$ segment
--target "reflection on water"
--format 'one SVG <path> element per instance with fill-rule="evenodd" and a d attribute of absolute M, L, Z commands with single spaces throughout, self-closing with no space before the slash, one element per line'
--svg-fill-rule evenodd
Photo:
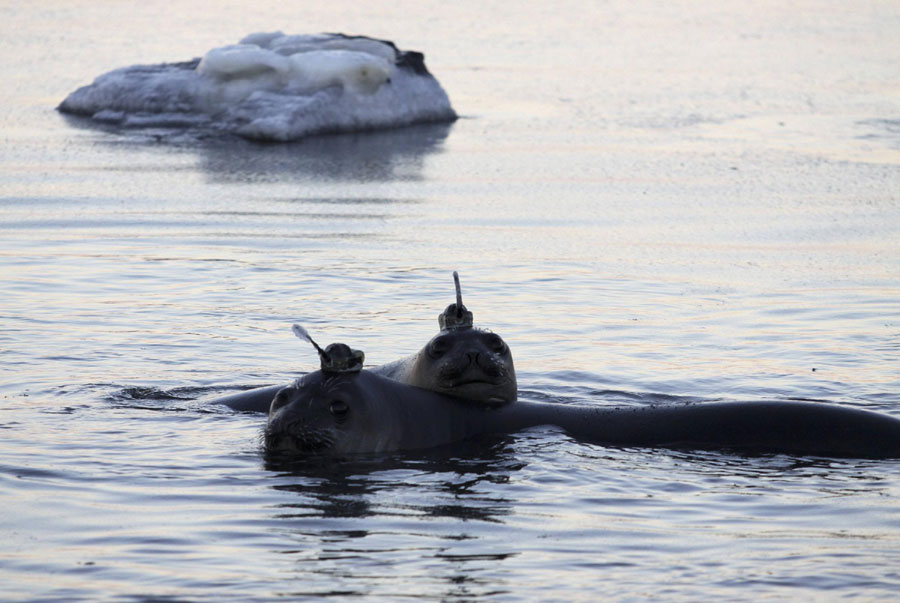
<path fill-rule="evenodd" d="M 318 458 L 304 461 L 268 458 L 265 469 L 275 473 L 273 491 L 287 494 L 273 511 L 281 533 L 297 542 L 297 548 L 284 552 L 298 561 L 291 573 L 304 588 L 293 593 L 320 596 L 338 591 L 373 595 L 386 589 L 385 594 L 418 593 L 441 598 L 484 595 L 503 587 L 489 575 L 502 569 L 502 563 L 517 556 L 514 544 L 498 548 L 484 547 L 477 535 L 483 525 L 502 526 L 514 513 L 514 501 L 504 496 L 501 491 L 525 465 L 508 439 L 487 439 L 418 453 L 336 459 Z M 379 571 L 374 581 L 363 568 L 371 565 L 375 567 L 393 566 L 392 572 Z M 441 526 L 434 534 L 428 526 Z M 355 571 L 344 565 L 352 560 Z"/>
<path fill-rule="evenodd" d="M 857 123 L 864 129 L 865 133 L 858 137 L 861 139 L 885 144 L 895 150 L 900 150 L 900 119 L 866 119 Z"/>
<path fill-rule="evenodd" d="M 394 501 L 406 497 L 416 501 L 425 491 L 439 500 L 434 504 L 401 504 L 404 513 L 413 515 L 496 522 L 510 513 L 510 501 L 503 498 L 487 497 L 479 493 L 481 484 L 503 484 L 509 482 L 511 474 L 525 466 L 504 438 L 483 438 L 425 451 L 377 456 L 361 456 L 346 458 L 315 457 L 299 459 L 266 453 L 266 470 L 277 473 L 280 483 L 272 487 L 277 490 L 296 493 L 300 501 L 282 503 L 281 507 L 292 510 L 279 515 L 284 518 L 313 515 L 362 518 L 386 513 L 379 501 L 386 496 Z"/>
<path fill-rule="evenodd" d="M 429 154 L 441 152 L 441 148 L 453 124 L 430 124 L 380 131 L 312 137 L 296 143 L 284 144 L 262 144 L 243 141 L 230 141 L 226 144 L 201 144 L 197 149 L 200 159 L 199 167 L 214 182 L 239 183 L 263 183 L 269 181 L 284 181 L 316 179 L 352 182 L 385 182 L 394 180 L 411 181 L 419 180 L 425 159 Z"/>
<path fill-rule="evenodd" d="M 360 182 L 415 181 L 422 179 L 422 168 L 428 155 L 441 152 L 454 123 L 423 124 L 384 130 L 314 136 L 293 143 L 264 143 L 228 136 L 213 137 L 188 131 L 155 130 L 123 131 L 83 118 L 64 115 L 63 119 L 70 126 L 103 133 L 99 143 L 117 149 L 139 148 L 149 144 L 164 144 L 199 157 L 198 169 L 202 170 L 212 183 L 254 183 L 303 181 L 312 179 L 328 181 Z"/>

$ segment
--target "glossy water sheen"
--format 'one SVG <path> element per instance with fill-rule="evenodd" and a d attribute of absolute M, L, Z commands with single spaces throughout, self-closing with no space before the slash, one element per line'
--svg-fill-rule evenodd
<path fill-rule="evenodd" d="M 378 364 L 412 352 L 437 330 L 437 314 L 452 300 L 451 270 L 461 271 L 465 301 L 479 323 L 503 335 L 515 353 L 522 399 L 612 405 L 719 399 L 813 399 L 900 415 L 900 110 L 896 42 L 900 13 L 892 3 L 819 2 L 559 3 L 489 6 L 481 2 L 295 5 L 59 2 L 4 3 L 0 166 L 0 598 L 39 600 L 270 600 L 322 595 L 458 600 L 494 596 L 505 600 L 894 598 L 900 582 L 900 463 L 606 448 L 579 444 L 550 429 L 425 453 L 294 465 L 262 457 L 259 446 L 262 418 L 211 407 L 207 399 L 245 387 L 282 381 L 315 366 L 315 355 L 290 334 L 290 323 L 302 322 L 322 343 L 345 340 Z M 117 135 L 60 116 L 52 108 L 71 91 L 116 66 L 188 59 L 250 32 L 277 29 L 366 33 L 423 51 L 463 119 L 451 126 L 318 139 L 288 146 L 178 141 L 159 144 L 152 132 Z"/>

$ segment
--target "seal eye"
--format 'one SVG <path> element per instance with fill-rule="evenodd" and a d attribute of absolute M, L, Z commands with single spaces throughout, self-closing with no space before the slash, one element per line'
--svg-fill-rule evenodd
<path fill-rule="evenodd" d="M 341 400 L 335 400 L 330 403 L 329 408 L 330 413 L 337 419 L 341 420 L 345 418 L 349 410 L 349 405 L 345 402 Z"/>
<path fill-rule="evenodd" d="M 450 349 L 451 345 L 447 337 L 440 336 L 433 339 L 428 345 L 428 351 L 429 355 L 436 358 L 442 356 Z"/>
<path fill-rule="evenodd" d="M 271 403 L 270 408 L 270 412 L 273 412 L 287 405 L 290 401 L 290 394 L 291 388 L 286 387 L 278 391 Z"/>

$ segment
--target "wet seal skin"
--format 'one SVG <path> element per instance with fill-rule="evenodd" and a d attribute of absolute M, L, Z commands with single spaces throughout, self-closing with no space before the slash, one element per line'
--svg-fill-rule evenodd
<path fill-rule="evenodd" d="M 538 426 L 556 426 L 580 441 L 612 446 L 734 451 L 755 454 L 781 453 L 850 458 L 900 458 L 900 419 L 875 412 L 821 403 L 793 402 L 734 402 L 627 408 L 611 408 L 521 401 L 492 408 L 401 383 L 361 369 L 360 353 L 337 343 L 320 352 L 322 368 L 304 376 L 273 396 L 264 438 L 267 453 L 305 456 L 361 454 L 424 449 L 456 442 L 478 435 L 507 434 Z"/>
<path fill-rule="evenodd" d="M 473 326 L 473 314 L 463 305 L 458 273 L 453 272 L 457 303 L 450 304 L 438 317 L 440 331 L 419 351 L 405 358 L 368 369 L 372 372 L 399 382 L 463 399 L 472 404 L 496 407 L 515 402 L 517 398 L 517 383 L 512 354 L 507 344 L 499 335 Z M 275 385 L 250 390 L 215 399 L 213 403 L 224 404 L 236 410 L 255 412 L 268 412 L 272 398 L 286 385 Z"/>
<path fill-rule="evenodd" d="M 456 291 L 456 303 L 450 304 L 438 318 L 440 330 L 419 352 L 408 357 L 377 368 L 373 372 L 406 384 L 466 400 L 473 404 L 496 407 L 515 402 L 517 398 L 517 381 L 511 351 L 503 339 L 495 333 L 474 327 L 472 313 L 463 305 L 458 274 L 455 270 L 453 274 Z"/>

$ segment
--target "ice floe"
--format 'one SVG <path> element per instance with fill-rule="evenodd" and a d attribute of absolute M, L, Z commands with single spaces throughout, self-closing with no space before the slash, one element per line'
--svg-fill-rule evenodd
<path fill-rule="evenodd" d="M 399 50 L 392 42 L 340 34 L 290 35 L 275 32 L 250 34 L 237 44 L 216 48 L 191 61 L 124 67 L 97 77 L 94 82 L 71 93 L 58 107 L 61 112 L 86 116 L 95 121 L 124 128 L 158 128 L 239 135 L 254 140 L 290 141 L 317 134 L 391 128 L 426 122 L 451 121 L 457 117 L 444 90 L 425 66 L 423 53 Z"/>

